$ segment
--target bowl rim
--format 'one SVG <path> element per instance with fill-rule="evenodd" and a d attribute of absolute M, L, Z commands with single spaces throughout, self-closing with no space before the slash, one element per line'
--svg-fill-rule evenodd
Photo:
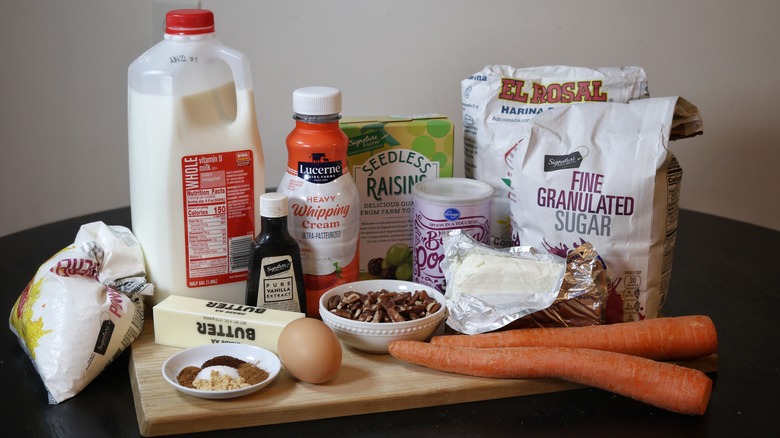
<path fill-rule="evenodd" d="M 352 321 L 364 324 L 368 324 L 368 328 L 359 327 L 341 322 L 341 320 L 351 321 L 337 315 L 330 314 L 327 311 L 325 316 L 323 316 L 323 321 L 332 328 L 344 332 L 356 335 L 365 336 L 401 336 L 411 334 L 428 329 L 434 326 L 438 326 L 444 318 L 444 315 L 437 317 L 433 314 L 431 318 L 427 318 L 425 324 L 421 324 L 399 327 L 397 323 L 368 323 L 360 321 Z M 419 322 L 426 318 L 421 318 L 413 322 Z M 403 321 L 407 323 L 413 321 Z M 395 325 L 392 327 L 387 327 L 391 325 Z"/>
<path fill-rule="evenodd" d="M 445 296 L 440 292 L 431 286 L 404 280 L 382 279 L 366 279 L 339 285 L 330 289 L 319 298 L 319 312 L 322 319 L 332 321 L 336 324 L 352 329 L 373 330 L 398 330 L 406 328 L 416 328 L 421 329 L 440 322 L 439 320 L 445 317 L 447 304 Z M 399 322 L 384 322 L 378 323 L 352 320 L 333 314 L 327 310 L 324 303 L 326 299 L 336 293 L 344 293 L 357 287 L 366 286 L 366 283 L 371 283 L 391 285 L 390 287 L 378 287 L 390 290 L 395 289 L 399 286 L 404 286 L 411 289 L 411 291 L 423 289 L 442 305 L 439 310 L 422 318 Z"/>

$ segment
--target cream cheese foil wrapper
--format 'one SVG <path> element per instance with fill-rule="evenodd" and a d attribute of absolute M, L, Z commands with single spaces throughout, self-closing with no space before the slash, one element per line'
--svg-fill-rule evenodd
<path fill-rule="evenodd" d="M 502 329 L 526 327 L 583 326 L 603 323 L 607 295 L 605 267 L 590 244 L 584 243 L 570 252 L 566 258 L 528 246 L 519 246 L 507 248 L 494 248 L 476 241 L 454 229 L 443 236 L 445 252 L 442 268 L 445 274 L 448 315 L 446 322 L 451 329 L 464 334 L 478 334 Z"/>

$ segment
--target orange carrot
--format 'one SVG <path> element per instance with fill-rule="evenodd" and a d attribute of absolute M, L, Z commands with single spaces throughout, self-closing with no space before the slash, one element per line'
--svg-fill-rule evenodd
<path fill-rule="evenodd" d="M 505 331 L 473 335 L 449 335 L 437 336 L 430 340 L 432 344 L 479 348 L 514 347 L 529 347 L 534 346 L 584 348 L 617 352 L 658 360 L 678 360 L 702 357 L 715 353 L 717 349 L 717 334 L 712 320 L 706 316 L 698 315 L 652 319 L 643 321 L 581 327 L 514 329 Z"/>
<path fill-rule="evenodd" d="M 713 383 L 703 372 L 669 363 L 655 361 L 640 357 L 605 351 L 560 347 L 470 348 L 444 346 L 416 341 L 394 341 L 389 344 L 389 354 L 398 359 L 437 370 L 473 376 L 499 378 L 555 378 L 607 390 L 657 407 L 684 414 L 701 415 L 706 411 Z"/>

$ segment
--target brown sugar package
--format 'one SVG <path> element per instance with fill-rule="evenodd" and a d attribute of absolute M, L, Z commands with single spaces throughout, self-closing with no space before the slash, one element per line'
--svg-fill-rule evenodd
<path fill-rule="evenodd" d="M 588 241 L 596 249 L 607 266 L 609 295 L 606 322 L 630 321 L 657 317 L 665 299 L 670 278 L 677 225 L 677 218 L 682 170 L 674 155 L 668 149 L 669 141 L 702 134 L 702 123 L 697 108 L 680 97 L 637 99 L 628 103 L 587 103 L 557 108 L 536 117 L 532 122 L 526 147 L 518 150 L 513 163 L 511 210 L 513 241 L 516 245 L 531 245 L 565 257 L 570 250 Z"/>

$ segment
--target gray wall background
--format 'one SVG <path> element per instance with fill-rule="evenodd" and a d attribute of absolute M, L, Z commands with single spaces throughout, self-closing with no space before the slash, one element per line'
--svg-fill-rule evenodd
<path fill-rule="evenodd" d="M 670 0 L 554 0 L 548 1 L 472 0 L 218 1 L 200 1 L 200 5 L 215 12 L 218 35 L 223 42 L 250 55 L 260 131 L 264 146 L 267 187 L 279 183 L 286 160 L 284 139 L 291 128 L 291 91 L 299 86 L 330 85 L 344 90 L 344 115 L 370 115 L 436 112 L 448 115 L 456 124 L 456 176 L 463 176 L 460 95 L 460 81 L 488 64 L 504 63 L 518 67 L 559 64 L 591 67 L 637 65 L 646 68 L 652 96 L 682 95 L 699 107 L 704 119 L 705 135 L 671 144 L 684 169 L 682 207 L 780 230 L 780 185 L 778 131 L 780 127 L 780 55 L 780 1 Z M 1 86 L 0 115 L 0 203 L 0 235 L 71 217 L 129 205 L 126 110 L 126 74 L 129 63 L 160 38 L 163 12 L 172 6 L 195 5 L 198 1 L 110 0 L 18 0 L 5 3 L 0 19 Z"/>

